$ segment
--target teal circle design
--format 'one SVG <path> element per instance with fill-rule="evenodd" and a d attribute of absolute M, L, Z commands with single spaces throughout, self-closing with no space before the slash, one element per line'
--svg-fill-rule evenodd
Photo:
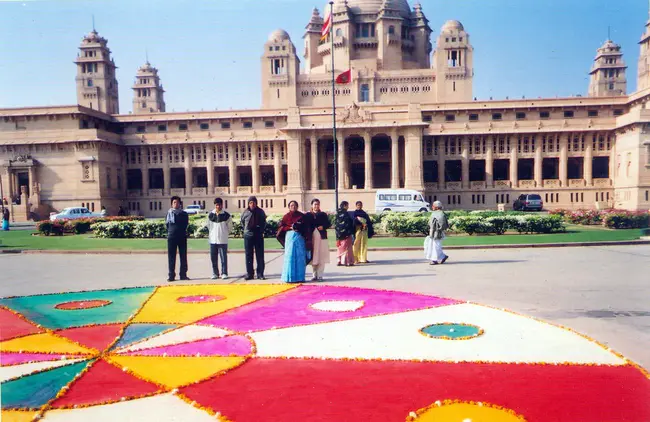
<path fill-rule="evenodd" d="M 427 336 L 434 338 L 452 340 L 461 340 L 474 338 L 483 334 L 483 330 L 477 326 L 468 324 L 452 323 L 437 323 L 439 324 L 434 324 L 423 327 L 420 331 Z"/>

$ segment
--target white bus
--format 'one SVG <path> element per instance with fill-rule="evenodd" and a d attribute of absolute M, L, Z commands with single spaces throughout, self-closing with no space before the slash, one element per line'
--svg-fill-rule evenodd
<path fill-rule="evenodd" d="M 376 213 L 381 213 L 386 211 L 407 212 L 427 212 L 431 211 L 429 203 L 425 202 L 423 195 L 419 192 L 414 190 L 400 189 L 386 189 L 376 191 L 375 210 Z"/>

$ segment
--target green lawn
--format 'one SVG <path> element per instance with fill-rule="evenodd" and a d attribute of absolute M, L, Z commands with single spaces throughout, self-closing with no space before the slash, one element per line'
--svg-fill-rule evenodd
<path fill-rule="evenodd" d="M 97 239 L 88 235 L 55 237 L 32 236 L 33 231 L 23 230 L 17 230 L 6 232 L 0 232 L 0 249 L 61 250 L 166 250 L 166 241 L 162 239 Z M 513 234 L 484 236 L 469 236 L 461 235 L 448 237 L 445 242 L 446 246 L 478 245 L 563 243 L 634 240 L 639 238 L 642 231 L 637 229 L 627 230 L 608 230 L 595 227 L 569 226 L 567 233 L 530 235 Z M 377 237 L 370 240 L 370 247 L 422 247 L 424 239 L 420 237 Z M 189 239 L 189 250 L 207 250 L 209 246 L 206 239 Z M 243 239 L 230 239 L 230 249 L 243 249 Z M 280 249 L 279 243 L 274 239 L 266 239 L 265 243 L 266 249 Z M 336 241 L 330 238 L 330 243 L 333 247 Z"/>

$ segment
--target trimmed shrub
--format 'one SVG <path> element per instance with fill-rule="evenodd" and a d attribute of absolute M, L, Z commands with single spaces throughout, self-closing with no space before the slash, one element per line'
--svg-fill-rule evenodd
<path fill-rule="evenodd" d="M 602 217 L 602 223 L 605 227 L 613 229 L 624 229 L 649 228 L 650 212 L 615 211 L 613 211 L 604 213 Z"/>

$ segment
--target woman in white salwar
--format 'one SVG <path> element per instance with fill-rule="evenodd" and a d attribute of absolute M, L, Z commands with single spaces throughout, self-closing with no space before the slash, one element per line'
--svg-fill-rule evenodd
<path fill-rule="evenodd" d="M 311 281 L 323 281 L 323 277 L 325 265 L 330 262 L 329 244 L 327 238 L 327 229 L 331 227 L 330 221 L 326 213 L 322 212 L 320 208 L 320 201 L 314 198 L 311 203 L 312 207 L 311 211 L 305 214 L 303 220 L 309 229 L 311 234 L 311 241 L 307 248 L 311 251 L 311 263 L 313 270 L 313 276 Z"/>
<path fill-rule="evenodd" d="M 434 201 L 432 208 L 433 210 L 429 222 L 430 233 L 427 242 L 431 242 L 428 248 L 425 247 L 425 254 L 427 259 L 431 261 L 430 265 L 444 264 L 450 258 L 443 252 L 442 243 L 445 237 L 445 232 L 449 227 L 447 219 L 445 214 L 442 210 L 442 203 L 439 201 Z"/>

